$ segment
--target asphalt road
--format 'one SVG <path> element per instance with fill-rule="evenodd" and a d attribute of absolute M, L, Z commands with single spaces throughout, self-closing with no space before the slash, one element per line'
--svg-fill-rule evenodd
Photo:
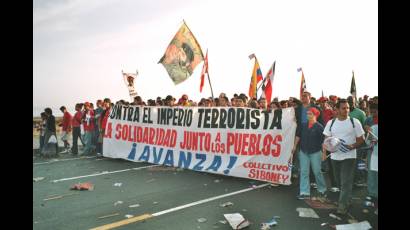
<path fill-rule="evenodd" d="M 321 227 L 321 223 L 338 224 L 348 224 L 347 218 L 341 221 L 330 218 L 329 213 L 336 210 L 322 209 L 314 209 L 320 218 L 316 219 L 298 217 L 297 207 L 310 208 L 308 204 L 295 198 L 298 192 L 298 184 L 294 183 L 289 186 L 275 186 L 254 187 L 265 184 L 264 182 L 225 176 L 159 166 L 149 167 L 154 165 L 146 163 L 139 163 L 116 159 L 91 157 L 85 158 L 64 154 L 54 159 L 45 159 L 33 154 L 33 177 L 44 177 L 44 179 L 33 183 L 33 229 L 90 229 L 127 219 L 126 215 L 137 217 L 144 214 L 153 214 L 184 205 L 238 191 L 242 191 L 241 193 L 201 203 L 196 205 L 121 226 L 114 229 L 176 229 L 180 230 L 205 229 L 232 229 L 229 224 L 218 222 L 225 220 L 223 214 L 230 213 L 240 213 L 252 224 L 246 229 L 260 229 L 260 224 L 269 220 L 274 216 L 279 216 L 278 224 L 271 229 L 333 229 L 329 226 Z M 363 213 L 363 203 L 365 188 L 354 188 L 354 205 L 350 212 L 351 216 L 359 222 L 368 220 L 374 230 L 378 228 L 377 215 L 373 214 L 374 209 L 369 209 L 369 213 Z M 70 186 L 80 182 L 90 182 L 95 186 L 93 191 L 78 191 L 70 190 Z M 233 202 L 231 206 L 221 208 L 220 203 Z M 330 193 L 331 200 L 337 201 L 337 194 Z M 116 171 L 141 167 L 141 169 L 116 172 Z M 99 219 L 112 214 L 118 215 Z M 121 186 L 114 186 L 115 183 L 122 183 Z M 110 174 L 100 174 L 106 170 Z M 197 221 L 203 217 L 204 222 Z M 57 199 L 44 200 L 53 197 Z M 129 207 L 131 204 L 138 207 Z"/>

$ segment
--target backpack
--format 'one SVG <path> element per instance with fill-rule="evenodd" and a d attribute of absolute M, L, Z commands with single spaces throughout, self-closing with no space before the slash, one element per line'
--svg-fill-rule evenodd
<path fill-rule="evenodd" d="M 329 130 L 331 133 L 331 129 L 336 119 L 337 118 L 333 118 L 330 126 Z M 355 128 L 355 125 L 352 117 L 350 117 L 350 120 L 352 124 L 353 128 Z"/>

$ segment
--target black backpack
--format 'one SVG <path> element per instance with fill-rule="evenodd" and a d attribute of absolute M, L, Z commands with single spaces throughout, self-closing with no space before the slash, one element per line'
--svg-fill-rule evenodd
<path fill-rule="evenodd" d="M 331 133 L 331 129 L 336 119 L 337 118 L 333 118 L 330 126 L 329 130 Z M 352 117 L 350 117 L 350 120 L 352 124 L 353 128 L 355 128 L 355 125 Z"/>

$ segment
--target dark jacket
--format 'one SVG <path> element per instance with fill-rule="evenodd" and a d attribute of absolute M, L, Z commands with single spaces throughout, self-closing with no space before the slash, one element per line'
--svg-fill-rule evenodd
<path fill-rule="evenodd" d="M 303 105 L 301 103 L 300 105 L 296 107 L 295 111 L 296 123 L 297 123 L 296 136 L 300 137 L 301 127 L 302 121 L 301 114 Z M 309 107 L 307 107 L 307 109 L 311 107 L 313 107 L 319 110 L 320 114 L 317 120 L 323 126 L 327 125 L 325 123 L 324 125 L 322 109 L 319 107 L 315 105 L 309 105 Z"/>
<path fill-rule="evenodd" d="M 52 115 L 51 115 L 47 118 L 46 123 L 46 129 L 51 132 L 56 132 L 56 128 L 55 117 Z"/>
<path fill-rule="evenodd" d="M 322 144 L 324 139 L 323 130 L 324 132 L 324 127 L 318 122 L 317 122 L 310 128 L 308 128 L 308 124 L 303 124 L 301 128 L 300 136 L 300 147 L 303 152 L 308 154 L 315 153 L 322 150 Z"/>

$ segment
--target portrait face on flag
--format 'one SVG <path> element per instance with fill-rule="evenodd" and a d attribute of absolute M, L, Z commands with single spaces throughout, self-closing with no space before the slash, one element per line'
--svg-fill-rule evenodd
<path fill-rule="evenodd" d="M 178 84 L 186 80 L 193 72 L 195 68 L 203 59 L 203 54 L 201 49 L 194 36 L 185 23 L 184 23 L 174 37 L 167 48 L 165 53 L 159 62 L 164 66 L 172 80 L 173 80 L 174 84 Z"/>
<path fill-rule="evenodd" d="M 128 84 L 129 87 L 133 87 L 134 85 L 133 80 L 134 82 L 134 77 L 129 75 L 127 78 Z"/>

